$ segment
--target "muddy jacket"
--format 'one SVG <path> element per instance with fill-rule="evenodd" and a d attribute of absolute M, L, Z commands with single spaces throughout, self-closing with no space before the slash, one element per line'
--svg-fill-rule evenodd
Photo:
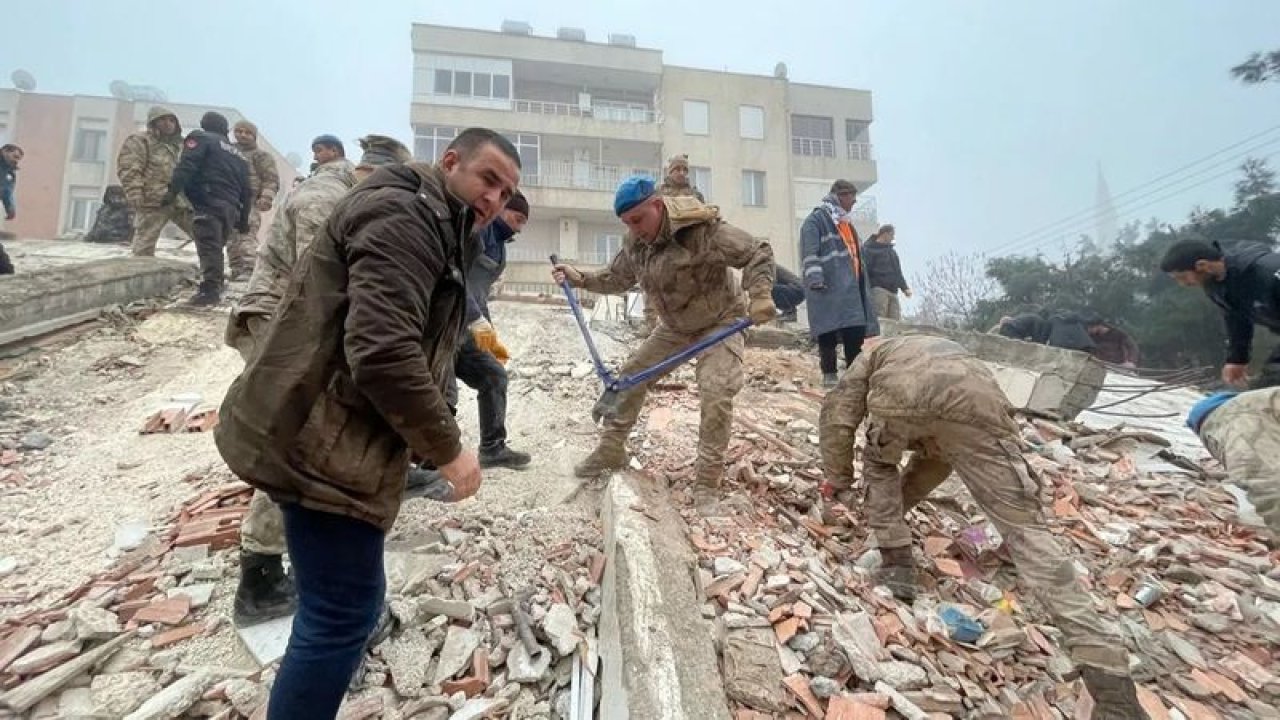
<path fill-rule="evenodd" d="M 1280 388 L 1269 388 L 1240 394 L 1212 412 L 1201 424 L 1199 434 L 1207 449 L 1224 465 L 1231 481 L 1242 488 L 1268 527 L 1275 532 L 1280 532 Z"/>
<path fill-rule="evenodd" d="M 445 190 L 443 175 L 435 166 L 415 163 L 382 167 L 341 200 L 294 273 L 277 312 L 241 375 L 233 382 L 223 402 L 215 440 L 224 461 L 240 478 L 270 494 L 278 502 L 296 502 L 314 510 L 351 516 L 389 530 L 398 512 L 411 453 L 440 466 L 454 460 L 461 450 L 459 429 L 444 399 L 465 308 L 465 270 L 473 212 Z"/>
<path fill-rule="evenodd" d="M 248 163 L 250 192 L 254 203 L 261 199 L 273 203 L 279 189 L 279 176 L 274 160 L 269 152 L 259 149 L 256 142 L 248 143 L 242 143 L 236 142 L 236 146 Z"/>
<path fill-rule="evenodd" d="M 867 278 L 872 287 L 881 288 L 890 292 L 895 292 L 908 289 L 908 285 L 903 274 L 899 257 L 893 243 L 881 243 L 874 240 L 869 240 L 862 245 Z"/>
<path fill-rule="evenodd" d="M 630 233 L 624 238 L 622 247 L 605 270 L 584 273 L 583 287 L 588 291 L 606 294 L 624 293 L 638 283 L 656 310 L 663 324 L 681 334 L 700 334 L 718 325 L 745 317 L 746 310 L 741 292 L 737 291 L 730 268 L 743 269 L 742 285 L 751 298 L 769 298 L 774 281 L 774 261 L 770 245 L 721 220 L 715 208 L 702 205 L 691 197 L 667 197 L 665 224 L 654 243 L 643 243 Z"/>
<path fill-rule="evenodd" d="M 226 337 L 228 345 L 236 348 L 238 335 L 247 331 L 245 320 L 252 315 L 269 316 L 273 314 L 288 285 L 298 259 L 318 235 L 337 204 L 355 184 L 354 165 L 346 159 L 340 159 L 322 165 L 290 193 L 275 215 L 266 240 L 259 249 L 256 263 L 246 291 L 231 316 Z"/>
<path fill-rule="evenodd" d="M 837 387 L 826 395 L 820 415 L 820 448 L 827 472 L 838 475 L 827 479 L 847 486 L 852 480 L 852 463 L 856 430 L 866 416 L 873 415 L 880 419 L 919 422 L 938 420 L 961 423 L 1003 436 L 1018 433 L 1009 403 L 987 366 L 962 346 L 948 339 L 922 335 L 891 338 L 860 354 L 842 376 Z"/>
<path fill-rule="evenodd" d="M 173 172 L 177 165 L 181 151 L 182 133 L 180 126 L 172 136 L 161 136 L 155 128 L 156 121 L 164 117 L 172 117 L 177 122 L 176 114 L 161 106 L 153 106 L 149 112 L 147 129 L 133 134 L 126 138 L 117 158 L 117 173 L 130 207 L 136 210 L 140 208 L 158 208 L 168 188 Z"/>
<path fill-rule="evenodd" d="M 1204 286 L 1205 293 L 1224 313 L 1229 338 L 1226 363 L 1245 364 L 1250 358 L 1255 323 L 1280 334 L 1280 255 L 1258 244 L 1241 243 L 1223 250 L 1227 276 L 1221 281 L 1211 281 Z"/>

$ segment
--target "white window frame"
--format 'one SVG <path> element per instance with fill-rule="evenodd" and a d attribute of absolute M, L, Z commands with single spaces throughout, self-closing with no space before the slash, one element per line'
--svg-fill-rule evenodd
<path fill-rule="evenodd" d="M 712 197 L 713 187 L 712 169 L 710 167 L 698 166 L 691 166 L 689 173 L 689 181 L 691 185 L 703 194 L 704 200 L 710 202 Z"/>
<path fill-rule="evenodd" d="M 72 155 L 72 162 L 101 164 L 106 162 L 107 154 L 108 130 L 92 124 L 79 124 L 76 129 Z M 92 152 L 88 152 L 92 144 Z"/>
<path fill-rule="evenodd" d="M 600 260 L 599 264 L 606 266 L 621 249 L 624 236 L 618 233 L 604 232 L 595 234 L 594 245 L 596 258 Z"/>
<path fill-rule="evenodd" d="M 764 107 L 749 105 L 739 105 L 739 130 L 740 138 L 747 139 L 764 140 L 766 129 L 765 124 L 766 120 Z"/>
<path fill-rule="evenodd" d="M 684 133 L 691 135 L 710 135 L 710 103 L 702 100 L 684 99 L 682 109 L 682 120 Z M 697 122 L 700 117 L 701 123 Z"/>
<path fill-rule="evenodd" d="M 92 194 L 93 188 L 75 188 L 69 193 L 65 228 L 65 232 L 78 232 L 87 233 L 92 227 L 98 211 L 102 204 L 100 196 Z"/>
<path fill-rule="evenodd" d="M 521 172 L 522 178 L 529 178 L 533 184 L 541 171 L 540 142 L 540 136 L 536 134 L 507 132 L 503 134 L 516 148 L 521 160 Z M 530 157 L 534 162 L 529 162 Z"/>
<path fill-rule="evenodd" d="M 458 129 L 453 127 L 439 126 L 416 126 L 415 131 L 415 158 L 420 161 L 431 163 L 438 161 L 447 147 L 456 137 Z M 423 144 L 430 144 L 431 150 L 425 153 L 420 149 Z"/>
<path fill-rule="evenodd" d="M 767 177 L 765 171 L 749 170 L 742 170 L 742 206 L 747 207 L 765 207 L 767 194 Z M 759 181 L 757 190 L 756 181 L 757 177 Z"/>

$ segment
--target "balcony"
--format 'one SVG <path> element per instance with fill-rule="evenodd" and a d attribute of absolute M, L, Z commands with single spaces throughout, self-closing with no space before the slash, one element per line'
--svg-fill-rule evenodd
<path fill-rule="evenodd" d="M 645 124 L 655 124 L 660 122 L 661 114 L 657 111 L 647 109 L 626 107 L 616 107 L 605 105 L 595 105 L 585 108 L 577 104 L 517 99 L 512 101 L 513 112 L 540 115 L 549 115 L 565 117 L 592 118 L 605 122 Z"/>
<path fill-rule="evenodd" d="M 872 146 L 870 143 L 860 142 L 847 142 L 847 158 L 851 160 L 873 161 Z"/>
<path fill-rule="evenodd" d="M 829 139 L 808 138 L 802 137 L 792 137 L 792 155 L 815 157 L 827 157 L 832 158 L 836 157 L 834 141 Z"/>
<path fill-rule="evenodd" d="M 498 105 L 472 106 L 455 102 L 437 102 L 434 95 L 418 95 L 411 109 L 411 122 L 416 125 L 434 125 L 458 127 L 492 127 L 507 131 L 640 142 L 657 145 L 661 143 L 661 114 L 653 109 L 595 104 L 586 107 L 573 103 L 518 99 Z"/>
<path fill-rule="evenodd" d="M 543 160 L 539 162 L 538 173 L 522 175 L 521 182 L 523 186 L 596 191 L 613 193 L 624 179 L 633 174 L 645 175 L 657 179 L 658 175 L 656 171 L 646 168 L 636 168 L 617 165 L 600 165 L 567 161 Z"/>
<path fill-rule="evenodd" d="M 872 153 L 873 149 L 871 143 L 857 142 L 846 142 L 845 153 L 838 153 L 835 140 L 792 136 L 792 172 L 799 177 L 834 179 L 841 178 L 851 180 L 863 189 L 871 185 L 877 180 L 877 170 Z"/>

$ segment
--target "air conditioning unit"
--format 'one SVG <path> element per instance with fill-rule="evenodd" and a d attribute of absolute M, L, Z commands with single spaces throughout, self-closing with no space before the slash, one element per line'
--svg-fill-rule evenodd
<path fill-rule="evenodd" d="M 580 28 L 562 27 L 557 29 L 557 38 L 562 40 L 582 42 L 585 42 L 586 38 L 585 30 Z"/>
<path fill-rule="evenodd" d="M 628 34 L 609 34 L 609 44 L 611 45 L 636 48 L 636 40 L 635 36 Z"/>
<path fill-rule="evenodd" d="M 504 20 L 501 25 L 501 32 L 508 34 L 521 35 L 532 35 L 532 28 L 530 24 L 522 21 Z"/>

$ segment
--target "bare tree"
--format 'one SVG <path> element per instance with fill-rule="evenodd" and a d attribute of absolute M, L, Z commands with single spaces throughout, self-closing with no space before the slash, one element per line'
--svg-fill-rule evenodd
<path fill-rule="evenodd" d="M 985 257 L 977 254 L 963 255 L 953 251 L 927 262 L 925 273 L 917 276 L 912 285 L 920 299 L 918 320 L 932 325 L 969 327 L 975 319 L 975 314 L 979 301 L 997 296 L 998 283 L 987 275 Z"/>

